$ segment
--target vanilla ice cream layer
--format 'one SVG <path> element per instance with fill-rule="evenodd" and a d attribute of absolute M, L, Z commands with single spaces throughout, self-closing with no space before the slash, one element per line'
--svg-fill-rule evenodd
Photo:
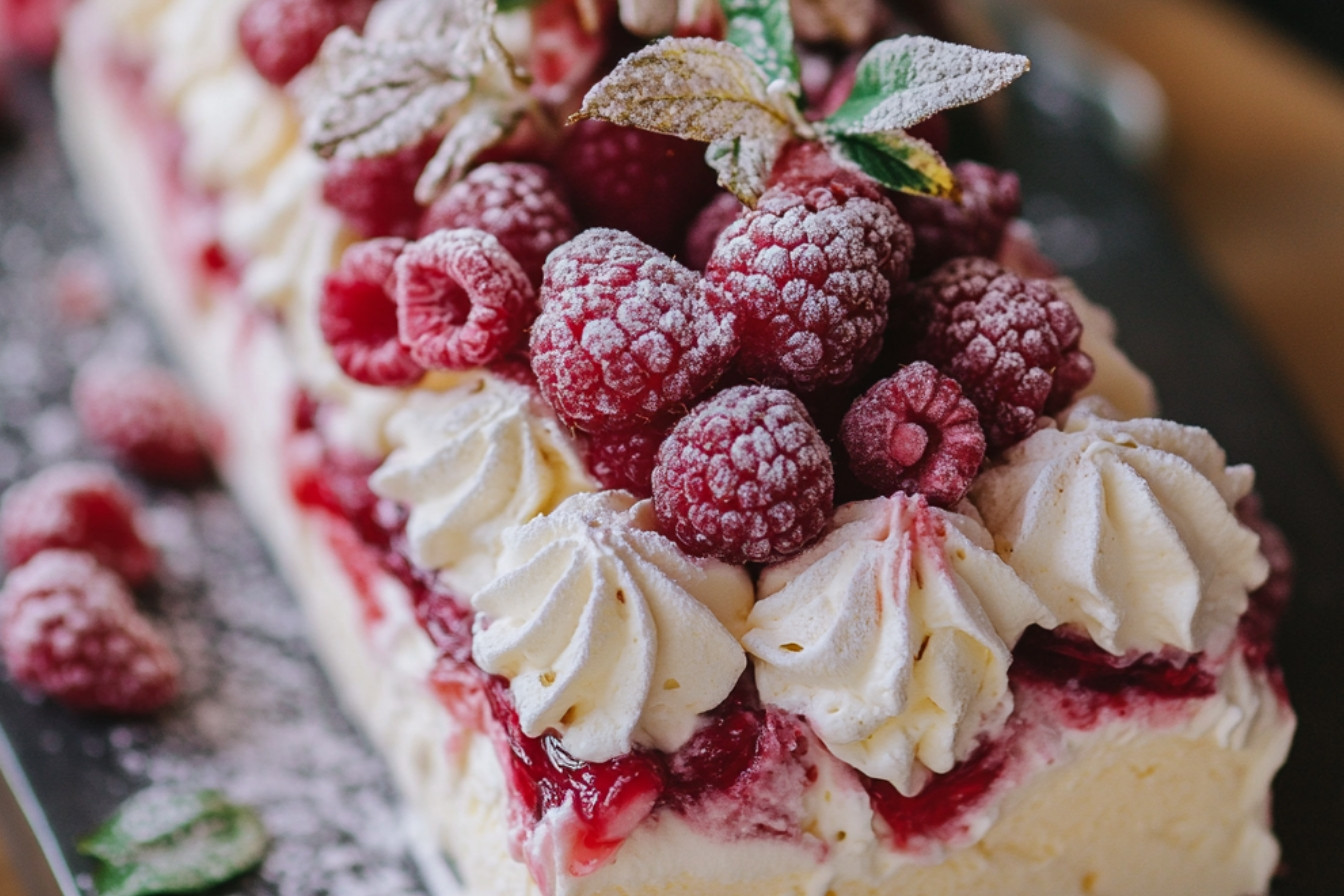
<path fill-rule="evenodd" d="M 822 896 L 856 894 L 1169 894 L 1232 896 L 1264 892 L 1279 855 L 1268 825 L 1268 784 L 1291 739 L 1292 715 L 1264 672 L 1249 669 L 1236 655 L 1223 666 L 1213 696 L 1178 700 L 1138 700 L 1121 714 L 1078 728 L 1048 688 L 1024 687 L 1015 693 L 1011 755 L 989 794 L 946 835 L 898 850 L 856 773 L 811 739 L 807 756 L 816 766 L 815 779 L 795 795 L 799 833 L 789 837 L 744 836 L 712 818 L 665 808 L 654 811 L 603 865 L 583 876 L 572 876 L 553 846 L 568 836 L 568 807 L 552 810 L 529 831 L 511 830 L 499 730 L 480 731 L 444 709 L 427 682 L 435 651 L 413 618 L 408 592 L 389 575 L 362 589 L 351 579 L 332 539 L 337 520 L 294 503 L 284 462 L 296 377 L 290 338 L 246 302 L 216 294 L 224 284 L 202 285 L 191 265 L 172 255 L 160 204 L 145 201 L 166 188 L 135 125 L 99 70 L 97 5 L 75 10 L 59 81 L 66 139 L 91 197 L 140 273 L 146 292 L 186 366 L 229 430 L 222 470 L 265 538 L 307 612 L 319 652 L 343 699 L 383 753 L 427 836 L 454 860 L 462 885 L 431 859 L 428 874 L 442 892 L 476 896 L 713 894 Z M 379 609 L 370 622 L 366 601 Z"/>

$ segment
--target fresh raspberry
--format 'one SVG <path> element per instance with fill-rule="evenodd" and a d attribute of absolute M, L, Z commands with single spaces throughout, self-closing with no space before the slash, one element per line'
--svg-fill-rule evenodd
<path fill-rule="evenodd" d="M 627 428 L 662 417 L 709 388 L 727 367 L 735 347 L 733 314 L 713 309 L 704 301 L 696 274 L 626 232 L 592 228 L 555 251 L 547 260 L 542 288 L 542 310 L 531 331 L 532 363 L 543 395 L 566 423 L 592 432 Z"/>
<path fill-rule="evenodd" d="M 535 287 L 540 285 L 543 263 L 550 252 L 573 237 L 577 231 L 574 218 L 550 172 L 541 165 L 508 162 L 482 164 L 438 197 L 426 212 L 419 228 L 422 236 L 440 229 L 476 228 L 494 236 L 516 259 Z"/>
<path fill-rule="evenodd" d="M 384 237 L 352 245 L 344 252 L 336 269 L 325 279 L 318 314 L 322 334 L 342 370 L 355 381 L 376 386 L 407 386 L 418 382 L 425 372 L 398 338 L 397 306 L 395 296 L 395 264 L 407 245 L 406 241 L 395 237 Z"/>
<path fill-rule="evenodd" d="M 49 467 L 32 478 L 12 486 L 0 501 L 0 546 L 6 566 L 14 569 L 45 549 L 64 548 L 87 552 L 133 586 L 141 585 L 155 573 L 156 554 L 141 533 L 137 520 L 139 503 L 112 469 L 96 464 L 71 462 Z"/>
<path fill-rule="evenodd" d="M 251 0 L 240 17 L 238 29 L 239 40 L 243 50 L 259 74 L 275 86 L 284 86 L 315 59 L 327 35 L 341 26 L 361 29 L 375 0 Z"/>
<path fill-rule="evenodd" d="M 520 342 L 536 310 L 536 292 L 520 265 L 495 237 L 475 228 L 436 231 L 405 248 L 396 264 L 396 302 L 400 339 L 417 362 L 430 369 L 464 369 L 484 365 L 505 355 Z"/>
<path fill-rule="evenodd" d="M 661 446 L 653 475 L 654 508 L 661 528 L 694 555 L 713 555 L 728 562 L 772 562 L 798 553 L 820 534 L 833 507 L 834 481 L 830 452 L 799 399 L 789 391 L 753 385 L 730 388 L 697 406 L 675 426 Z"/>
<path fill-rule="evenodd" d="M 11 573 L 0 593 L 0 643 L 12 678 L 76 709 L 120 713 L 149 713 L 164 706 L 177 695 L 179 666 L 168 645 L 136 608 L 123 583 L 86 553 L 55 549 L 42 552 Z"/>
<path fill-rule="evenodd" d="M 899 193 L 894 195 L 895 206 L 914 230 L 914 252 L 911 269 L 915 277 L 921 277 L 953 258 L 964 256 L 994 257 L 1003 239 L 1005 228 L 1021 211 L 1020 183 L 1016 174 L 966 160 L 953 168 L 961 190 L 960 201 Z"/>
<path fill-rule="evenodd" d="M 690 226 L 685 240 L 683 256 L 688 267 L 694 270 L 703 271 L 707 265 L 719 236 L 746 208 L 732 193 L 720 192 L 696 216 Z"/>
<path fill-rule="evenodd" d="M 416 236 L 423 209 L 414 196 L 416 183 L 437 147 L 438 139 L 432 137 L 387 155 L 358 159 L 334 159 L 327 164 L 322 187 L 323 201 L 339 212 L 348 226 L 363 239 L 385 236 L 395 236 L 410 239 Z"/>
<path fill-rule="evenodd" d="M 714 172 L 705 164 L 702 144 L 597 120 L 584 120 L 568 129 L 567 139 L 557 161 L 557 170 L 567 187 L 576 211 L 585 226 L 620 229 L 667 253 L 679 251 L 688 224 L 716 190 Z"/>
<path fill-rule="evenodd" d="M 660 421 L 632 429 L 620 429 L 590 434 L 587 441 L 586 460 L 589 471 L 605 489 L 626 489 L 642 499 L 652 496 L 652 476 L 658 450 L 671 426 L 671 421 Z"/>
<path fill-rule="evenodd" d="M 214 442 L 214 423 L 170 372 L 153 364 L 113 361 L 86 364 L 77 374 L 72 392 L 74 410 L 87 436 L 109 452 L 115 460 L 140 475 L 159 482 L 184 486 L 198 483 L 209 477 L 212 467 L 209 448 Z"/>
<path fill-rule="evenodd" d="M 1019 441 L 1034 430 L 1038 416 L 1061 409 L 1092 379 L 1092 359 L 1078 348 L 1083 326 L 1070 306 L 1047 281 L 1021 278 L 982 258 L 964 258 L 949 262 L 916 287 L 915 301 L 929 317 L 927 327 L 915 353 L 958 381 L 979 410 L 990 450 L 998 450 Z"/>
<path fill-rule="evenodd" d="M 843 183 L 835 191 L 823 185 L 809 186 L 803 195 L 781 187 L 768 190 L 755 208 L 738 217 L 720 236 L 705 271 L 707 297 L 714 308 L 737 314 L 741 345 L 735 368 L 748 379 L 804 391 L 851 382 L 879 354 L 886 325 L 893 270 L 905 266 L 896 260 L 908 251 L 909 232 L 888 201 L 855 194 L 846 198 Z"/>
<path fill-rule="evenodd" d="M 824 145 L 815 140 L 796 140 L 787 144 L 781 151 L 770 174 L 770 189 L 806 196 L 813 205 L 826 206 L 844 202 L 856 197 L 879 201 L 886 199 L 886 192 L 876 181 L 854 168 L 840 163 Z M 900 262 L 908 260 L 909 246 L 905 246 L 906 251 Z"/>
<path fill-rule="evenodd" d="M 919 361 L 878 382 L 853 403 L 842 422 L 840 435 L 855 476 L 886 496 L 897 491 L 924 495 L 930 503 L 948 508 L 963 498 L 985 457 L 986 444 L 977 409 L 954 379 L 944 376 L 930 363 Z"/>

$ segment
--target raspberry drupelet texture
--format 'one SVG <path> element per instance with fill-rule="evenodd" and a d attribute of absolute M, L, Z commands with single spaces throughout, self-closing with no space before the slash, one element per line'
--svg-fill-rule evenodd
<path fill-rule="evenodd" d="M 343 25 L 360 30 L 374 4 L 374 0 L 251 0 L 239 19 L 239 39 L 244 52 L 262 77 L 276 86 L 284 86 L 315 58 L 326 36 Z"/>
<path fill-rule="evenodd" d="M 521 341 L 537 307 L 535 289 L 519 264 L 495 237 L 478 229 L 438 230 L 405 248 L 396 263 L 396 304 L 400 339 L 417 362 L 430 369 L 464 369 L 484 365 L 503 357 Z"/>
<path fill-rule="evenodd" d="M 410 239 L 416 236 L 424 210 L 414 197 L 415 185 L 439 143 L 431 138 L 386 155 L 356 159 L 333 159 L 327 163 L 322 188 L 323 201 L 339 212 L 347 225 L 363 239 L 392 236 Z"/>
<path fill-rule="evenodd" d="M 123 583 L 86 553 L 58 549 L 41 552 L 9 575 L 0 594 L 0 644 L 12 678 L 76 709 L 118 713 L 149 713 L 162 707 L 178 693 L 179 662 L 161 636 L 137 610 Z"/>
<path fill-rule="evenodd" d="M 395 263 L 408 244 L 398 237 L 383 237 L 352 245 L 344 252 L 336 269 L 325 278 L 318 316 L 321 331 L 341 369 L 357 382 L 378 386 L 407 386 L 418 382 L 425 372 L 399 340 L 395 288 Z"/>
<path fill-rule="evenodd" d="M 55 465 L 8 489 L 0 502 L 0 546 L 5 564 L 11 569 L 21 565 L 43 550 L 62 548 L 86 552 L 135 587 L 152 578 L 157 564 L 156 553 L 140 530 L 138 521 L 139 503 L 111 468 L 94 463 L 71 462 Z"/>
<path fill-rule="evenodd" d="M 652 474 L 659 448 L 674 422 L 668 419 L 633 428 L 591 433 L 587 439 L 586 458 L 588 469 L 604 488 L 626 490 L 641 498 L 649 498 L 652 493 Z"/>
<path fill-rule="evenodd" d="M 147 479 L 171 485 L 186 486 L 200 483 L 212 474 L 210 450 L 216 439 L 214 422 L 168 370 L 152 364 L 113 360 L 86 363 L 78 372 L 71 392 L 76 415 L 86 435 L 111 455 L 115 461 Z"/>
<path fill-rule="evenodd" d="M 964 497 L 986 454 L 986 442 L 975 405 L 963 395 L 960 385 L 927 362 L 916 362 L 875 384 L 853 403 L 841 424 L 840 437 L 856 478 L 887 496 L 897 491 L 924 495 L 930 503 L 948 508 Z"/>
<path fill-rule="evenodd" d="M 557 160 L 557 171 L 567 187 L 576 212 L 586 226 L 624 230 L 666 253 L 679 252 L 687 225 L 715 192 L 715 173 L 705 164 L 702 144 L 593 119 L 584 120 L 567 129 L 567 138 Z"/>
<path fill-rule="evenodd" d="M 731 387 L 697 406 L 675 426 L 660 448 L 653 476 L 653 501 L 660 528 L 693 554 L 714 556 L 729 562 L 772 562 L 796 554 L 818 536 L 831 513 L 834 497 L 834 478 L 830 452 L 799 398 L 786 390 L 750 385 Z"/>
<path fill-rule="evenodd" d="M 1083 327 L 1072 309 L 1047 281 L 1020 278 L 984 258 L 964 258 L 949 262 L 917 286 L 914 297 L 928 321 L 915 353 L 958 381 L 979 410 L 990 450 L 1001 450 L 1033 432 L 1038 416 L 1062 409 L 1093 377 L 1093 360 L 1078 347 Z"/>
<path fill-rule="evenodd" d="M 771 385 L 806 391 L 853 382 L 881 351 L 893 276 L 903 276 L 910 245 L 909 231 L 887 199 L 850 194 L 842 179 L 834 188 L 799 176 L 765 192 L 757 206 L 732 222 L 720 236 L 704 272 L 709 303 L 721 311 L 737 314 L 741 345 L 735 366 L 744 377 Z"/>
<path fill-rule="evenodd" d="M 566 423 L 591 432 L 635 427 L 676 413 L 688 402 L 711 387 L 728 365 L 736 345 L 733 313 L 710 306 L 702 297 L 698 275 L 626 232 L 592 228 L 555 251 L 547 260 L 541 293 L 542 311 L 533 326 L 531 340 L 532 362 L 542 394 Z"/>
<path fill-rule="evenodd" d="M 966 160 L 953 167 L 961 192 L 960 201 L 899 193 L 892 198 L 902 217 L 912 228 L 914 235 L 914 249 L 911 267 L 913 276 L 922 277 L 949 260 L 963 256 L 994 256 L 1003 240 L 1006 227 L 1021 211 L 1020 183 L 1016 174 Z"/>
<path fill-rule="evenodd" d="M 545 167 L 528 163 L 505 162 L 482 164 L 438 197 L 426 211 L 420 225 L 421 236 L 440 229 L 476 228 L 492 235 L 514 256 L 535 287 L 540 284 L 543 263 L 550 252 L 573 237 L 577 231 L 575 221 L 555 179 Z"/>

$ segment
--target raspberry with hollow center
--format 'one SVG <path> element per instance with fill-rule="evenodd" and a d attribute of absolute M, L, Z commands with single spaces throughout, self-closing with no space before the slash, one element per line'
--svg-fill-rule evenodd
<path fill-rule="evenodd" d="M 399 340 L 395 286 L 395 264 L 407 245 L 405 239 L 384 237 L 352 245 L 344 252 L 336 269 L 326 277 L 318 312 L 320 329 L 340 368 L 355 381 L 376 386 L 407 386 L 418 382 L 425 372 Z"/>
<path fill-rule="evenodd" d="M 713 308 L 737 314 L 741 346 L 735 365 L 745 378 L 802 391 L 849 383 L 879 354 L 887 321 L 892 272 L 902 268 L 909 245 L 909 231 L 888 201 L 796 181 L 807 188 L 805 195 L 781 188 L 768 190 L 756 207 L 740 216 L 721 233 L 705 270 L 706 293 Z"/>
<path fill-rule="evenodd" d="M 0 545 L 6 565 L 11 569 L 21 565 L 43 550 L 63 548 L 87 552 L 134 587 L 143 584 L 154 574 L 157 555 L 141 533 L 137 517 L 140 504 L 112 469 L 99 464 L 72 462 L 52 466 L 7 490 L 0 502 Z"/>
<path fill-rule="evenodd" d="M 591 432 L 629 428 L 667 415 L 712 386 L 727 367 L 736 344 L 733 314 L 715 309 L 703 300 L 698 275 L 626 232 L 592 228 L 555 251 L 547 260 L 542 288 L 542 311 L 533 325 L 531 339 L 532 363 L 542 394 L 566 423 Z"/>
<path fill-rule="evenodd" d="M 1016 174 L 969 161 L 956 164 L 953 169 L 962 192 L 960 201 L 899 193 L 893 195 L 893 200 L 902 217 L 914 231 L 914 250 L 911 264 L 913 276 L 922 277 L 949 260 L 963 256 L 994 256 L 1003 240 L 1006 227 L 1021 211 L 1020 183 Z"/>
<path fill-rule="evenodd" d="M 490 234 L 471 228 L 436 231 L 405 248 L 396 262 L 396 301 L 399 336 L 415 361 L 429 369 L 469 369 L 502 358 L 521 340 L 536 311 L 536 296 L 532 284 L 514 257 Z"/>
<path fill-rule="evenodd" d="M 341 26 L 361 29 L 375 0 L 251 0 L 239 18 L 238 33 L 240 45 L 258 73 L 275 86 L 284 86 L 315 59 L 327 35 Z"/>
<path fill-rule="evenodd" d="M 731 387 L 697 406 L 675 426 L 660 448 L 653 476 L 653 501 L 660 528 L 691 554 L 714 556 L 729 562 L 772 562 L 798 553 L 820 534 L 831 512 L 834 495 L 834 478 L 830 452 L 799 398 L 786 390 L 750 385 Z"/>
<path fill-rule="evenodd" d="M 1062 409 L 1091 379 L 1094 367 L 1089 356 L 1078 348 L 1082 327 L 1074 311 L 1047 281 L 1021 278 L 982 258 L 964 258 L 949 262 L 917 286 L 913 297 L 929 320 L 915 353 L 958 381 L 979 410 L 990 450 L 1000 450 L 1031 434 L 1040 415 Z"/>
<path fill-rule="evenodd" d="M 705 164 L 702 144 L 589 118 L 566 129 L 568 134 L 557 161 L 557 171 L 569 191 L 575 210 L 585 225 L 622 230 L 667 253 L 679 251 L 687 225 L 715 192 L 715 173 Z"/>
<path fill-rule="evenodd" d="M 422 237 L 438 229 L 476 228 L 494 236 L 516 259 L 535 287 L 540 285 L 544 261 L 551 251 L 574 237 L 577 230 L 573 215 L 550 172 L 542 166 L 529 163 L 505 162 L 482 164 L 432 202 L 418 228 Z"/>
<path fill-rule="evenodd" d="M 948 508 L 964 497 L 986 454 L 986 442 L 977 410 L 954 379 L 940 374 L 934 366 L 921 360 L 876 383 L 853 403 L 841 423 L 840 434 L 853 473 L 859 480 L 887 495 L 897 491 L 924 495 L 930 503 Z"/>
<path fill-rule="evenodd" d="M 327 163 L 322 186 L 322 196 L 325 203 L 338 211 L 348 226 L 364 239 L 387 236 L 415 238 L 424 209 L 415 199 L 414 192 L 417 181 L 438 146 L 438 139 L 431 137 L 387 155 L 356 159 L 334 159 Z"/>
<path fill-rule="evenodd" d="M 215 424 L 169 371 L 156 365 L 113 360 L 87 363 L 78 372 L 72 391 L 74 410 L 87 437 L 108 451 L 117 462 L 150 480 L 184 486 L 198 483 L 209 477 L 212 467 L 209 448 L 215 441 Z"/>
<path fill-rule="evenodd" d="M 122 583 L 88 554 L 55 548 L 38 554 L 22 566 L 12 571 L 0 592 L 0 644 L 12 678 L 76 709 L 118 713 L 152 713 L 177 696 L 179 665 L 168 645 L 136 608 Z"/>

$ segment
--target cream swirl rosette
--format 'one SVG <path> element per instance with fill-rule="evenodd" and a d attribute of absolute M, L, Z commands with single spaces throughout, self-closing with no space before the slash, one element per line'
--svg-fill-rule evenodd
<path fill-rule="evenodd" d="M 470 593 L 492 577 L 502 531 L 550 511 L 571 495 L 595 487 L 563 428 L 526 387 L 480 371 L 448 377 L 449 386 L 441 391 L 418 390 L 409 395 L 404 406 L 388 421 L 386 435 L 394 450 L 369 480 L 375 494 L 401 502 L 410 508 L 406 530 L 412 560 L 423 568 L 442 569 L 452 582 Z"/>
<path fill-rule="evenodd" d="M 743 644 L 753 656 L 762 700 L 804 716 L 832 753 L 870 776 L 887 780 L 905 795 L 919 792 L 930 773 L 946 772 L 973 750 L 981 734 L 998 727 L 1012 708 L 1007 676 L 1011 647 L 1029 624 L 1052 625 L 1051 614 L 993 550 L 989 535 L 972 517 L 927 506 L 923 499 L 899 494 L 838 508 L 828 534 L 808 552 L 763 571 Z"/>
<path fill-rule="evenodd" d="M 1204 650 L 1218 635 L 1227 636 L 1247 605 L 1249 591 L 1263 582 L 1268 570 L 1256 535 L 1236 519 L 1235 504 L 1252 490 L 1253 473 L 1249 466 L 1227 466 L 1224 452 L 1206 430 L 1159 419 L 1108 420 L 1105 406 L 1094 401 L 1078 404 L 1061 418 L 1060 427 L 1042 430 L 1005 452 L 1003 462 L 981 474 L 969 495 L 993 535 L 998 551 L 1061 620 L 1084 628 L 1096 643 L 1113 653 L 1157 651 L 1169 646 L 1192 652 Z"/>
<path fill-rule="evenodd" d="M 754 600 L 750 579 L 742 568 L 711 559 L 692 558 L 657 530 L 651 504 L 618 490 L 572 496 L 555 511 L 504 533 L 499 577 L 475 595 L 472 606 L 480 612 L 473 640 L 473 656 L 484 671 L 507 677 L 524 732 L 536 737 L 553 728 L 570 754 L 589 761 L 604 761 L 642 745 L 669 751 L 679 748 L 694 731 L 698 714 L 719 705 L 735 685 L 747 663 L 738 639 Z"/>

